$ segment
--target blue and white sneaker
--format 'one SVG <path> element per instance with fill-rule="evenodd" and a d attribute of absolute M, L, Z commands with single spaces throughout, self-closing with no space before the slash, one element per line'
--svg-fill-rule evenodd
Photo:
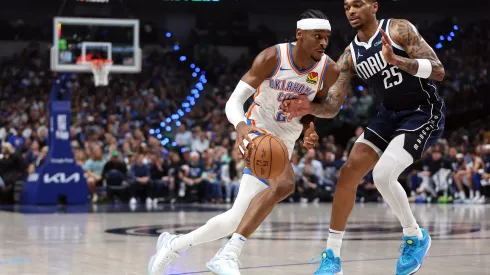
<path fill-rule="evenodd" d="M 397 262 L 396 273 L 398 275 L 408 275 L 415 274 L 421 267 L 423 260 L 427 253 L 431 245 L 431 238 L 429 234 L 423 229 L 421 230 L 423 234 L 423 239 L 419 239 L 418 237 L 409 237 L 403 236 L 403 243 L 400 247 L 401 256 Z"/>
<path fill-rule="evenodd" d="M 332 249 L 328 249 L 321 253 L 321 259 L 312 263 L 319 263 L 320 261 L 320 266 L 316 272 L 315 271 L 314 275 L 343 275 L 343 273 L 341 265 L 341 261 L 339 257 L 335 257 L 334 253 Z"/>
<path fill-rule="evenodd" d="M 241 274 L 239 270 L 240 263 L 238 260 L 238 256 L 234 253 L 224 253 L 221 248 L 216 255 L 208 262 L 206 264 L 207 269 L 216 275 L 239 275 Z"/>

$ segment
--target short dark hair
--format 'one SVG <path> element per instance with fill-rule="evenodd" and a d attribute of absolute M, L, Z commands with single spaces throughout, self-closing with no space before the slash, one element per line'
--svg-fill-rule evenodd
<path fill-rule="evenodd" d="M 299 20 L 306 19 L 324 19 L 328 20 L 327 16 L 322 12 L 323 11 L 310 9 L 300 15 Z"/>

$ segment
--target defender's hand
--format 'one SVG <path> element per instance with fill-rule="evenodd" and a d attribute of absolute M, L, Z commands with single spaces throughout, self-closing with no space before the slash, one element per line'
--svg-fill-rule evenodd
<path fill-rule="evenodd" d="M 301 117 L 311 113 L 311 105 L 306 95 L 301 95 L 296 99 L 284 100 L 281 105 L 280 108 L 287 116 L 287 121 L 290 122 L 293 118 L 297 117 Z"/>
<path fill-rule="evenodd" d="M 386 33 L 381 29 L 380 30 L 380 31 L 382 35 L 382 53 L 385 60 L 387 62 L 392 65 L 397 65 L 395 64 L 396 60 L 396 55 L 393 50 L 392 43 L 390 39 Z"/>

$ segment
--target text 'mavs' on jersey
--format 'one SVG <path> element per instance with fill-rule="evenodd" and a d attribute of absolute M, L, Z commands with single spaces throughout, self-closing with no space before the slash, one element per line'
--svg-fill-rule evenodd
<path fill-rule="evenodd" d="M 287 99 L 292 99 L 296 98 L 300 95 L 306 95 L 309 101 L 313 101 L 318 91 L 322 89 L 325 75 L 329 62 L 329 57 L 324 54 L 319 62 L 315 62 L 311 67 L 301 71 L 294 63 L 292 56 L 292 50 L 295 45 L 294 43 L 283 43 L 275 46 L 278 58 L 276 67 L 270 76 L 264 81 L 260 85 L 254 95 L 254 102 L 250 107 L 246 114 L 247 121 L 252 124 L 282 139 L 288 148 L 290 157 L 293 150 L 295 141 L 298 139 L 302 132 L 303 126 L 300 121 L 302 119 L 298 117 L 287 123 L 287 117 L 280 109 L 282 102 Z"/>
<path fill-rule="evenodd" d="M 374 91 L 377 97 L 377 101 L 380 102 L 387 108 L 395 110 L 405 110 L 415 108 L 421 105 L 427 105 L 439 100 L 436 87 L 432 80 L 419 78 L 404 71 L 395 66 L 388 64 L 385 60 L 382 53 L 382 35 L 379 29 L 383 29 L 390 39 L 393 46 L 393 50 L 395 54 L 403 57 L 409 58 L 405 50 L 392 39 L 389 32 L 389 26 L 391 19 L 386 20 L 380 20 L 377 32 L 371 37 L 367 43 L 359 41 L 357 35 L 354 40 L 350 45 L 353 62 L 358 76 L 365 81 L 369 88 Z"/>

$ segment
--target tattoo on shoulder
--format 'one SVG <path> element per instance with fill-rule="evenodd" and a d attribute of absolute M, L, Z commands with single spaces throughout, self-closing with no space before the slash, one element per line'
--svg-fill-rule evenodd
<path fill-rule="evenodd" d="M 339 65 L 340 69 L 340 74 L 334 86 L 343 87 L 348 86 L 348 85 L 350 81 L 350 74 L 352 70 L 349 63 L 349 59 L 351 58 L 351 53 L 350 48 L 347 48 L 344 52 L 339 59 L 337 63 Z"/>
<path fill-rule="evenodd" d="M 407 54 L 413 59 L 429 59 L 432 65 L 433 71 L 432 78 L 438 78 L 443 77 L 443 67 L 436 54 L 432 48 L 427 43 L 422 37 L 418 31 L 408 20 L 402 19 L 392 19 L 390 27 L 390 32 L 395 34 L 397 39 L 404 47 Z M 414 62 L 405 62 L 401 64 L 400 68 L 403 69 L 412 74 L 416 73 L 418 69 L 418 63 Z"/>

